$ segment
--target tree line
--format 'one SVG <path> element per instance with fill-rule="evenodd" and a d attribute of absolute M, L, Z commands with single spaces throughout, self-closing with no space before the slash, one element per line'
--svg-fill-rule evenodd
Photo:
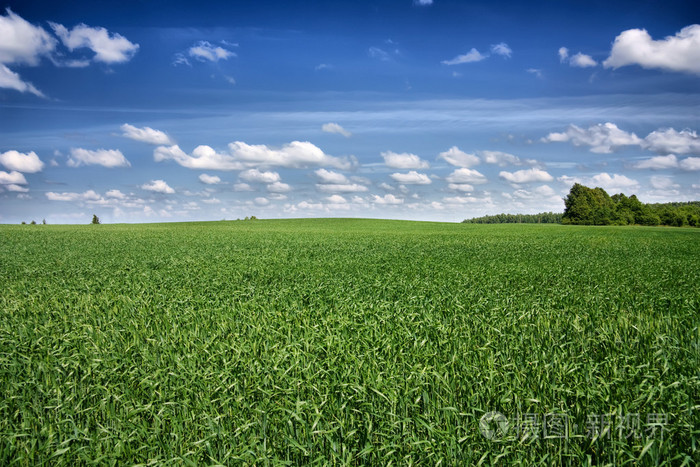
<path fill-rule="evenodd" d="M 700 227 L 700 201 L 644 204 L 634 194 L 628 197 L 623 192 L 610 196 L 602 187 L 590 188 L 577 183 L 573 185 L 565 200 L 565 213 L 513 214 L 501 214 L 465 219 L 464 223 L 490 224 L 501 223 L 556 223 L 578 225 L 616 225 L 681 226 Z"/>

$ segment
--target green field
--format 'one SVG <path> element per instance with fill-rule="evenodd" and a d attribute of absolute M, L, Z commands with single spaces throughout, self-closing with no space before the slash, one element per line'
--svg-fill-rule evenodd
<path fill-rule="evenodd" d="M 135 225 L 58 226 L 0 226 L 0 465 L 71 464 L 389 464 L 594 464 L 693 465 L 700 455 L 700 232 L 695 229 L 542 225 L 482 225 L 334 219 Z M 483 424 L 479 420 L 493 410 L 502 413 L 509 424 Z"/>

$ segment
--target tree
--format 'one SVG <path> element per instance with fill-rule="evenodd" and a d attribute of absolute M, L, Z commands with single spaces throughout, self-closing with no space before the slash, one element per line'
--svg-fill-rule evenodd
<path fill-rule="evenodd" d="M 36 225 L 36 221 L 34 220 L 32 220 L 30 224 L 32 225 Z"/>
<path fill-rule="evenodd" d="M 592 189 L 580 184 L 576 183 L 572 187 L 565 201 L 565 211 L 561 222 L 565 224 L 596 225 L 608 225 L 614 223 L 615 204 L 613 200 L 604 189 L 597 187 Z"/>
<path fill-rule="evenodd" d="M 92 219 L 91 224 L 99 224 L 101 223 L 99 218 L 98 216 L 94 214 Z"/>
<path fill-rule="evenodd" d="M 42 222 L 43 225 L 46 225 L 47 223 L 46 219 L 43 219 Z"/>

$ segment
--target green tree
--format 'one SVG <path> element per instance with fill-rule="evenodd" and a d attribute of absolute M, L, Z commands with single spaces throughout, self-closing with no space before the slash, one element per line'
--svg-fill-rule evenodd
<path fill-rule="evenodd" d="M 92 219 L 91 224 L 99 224 L 101 223 L 99 218 L 98 216 L 94 214 Z"/>

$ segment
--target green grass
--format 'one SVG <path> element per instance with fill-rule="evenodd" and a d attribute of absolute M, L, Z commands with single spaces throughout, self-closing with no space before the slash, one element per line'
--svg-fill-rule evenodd
<path fill-rule="evenodd" d="M 700 232 L 691 229 L 538 225 L 475 225 L 336 219 L 136 225 L 61 226 L 0 226 L 0 461 L 2 465 L 69 464 L 259 464 L 542 464 L 688 465 L 698 461 L 700 436 Z M 497 433 L 497 439 L 485 439 L 478 426 L 482 415 L 497 410 L 512 421 L 519 415 L 565 414 L 570 433 L 562 440 Z M 639 413 L 638 437 L 621 436 L 617 420 L 609 433 L 596 437 L 586 429 L 596 415 L 616 417 Z M 653 433 L 647 422 L 655 413 L 668 417 Z"/>

